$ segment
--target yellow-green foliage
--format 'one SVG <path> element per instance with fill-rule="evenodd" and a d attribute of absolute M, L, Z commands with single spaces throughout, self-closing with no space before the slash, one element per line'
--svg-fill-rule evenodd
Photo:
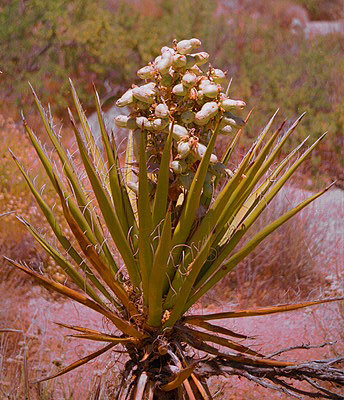
<path fill-rule="evenodd" d="M 113 38 L 113 29 L 110 23 L 111 15 L 107 13 L 102 2 L 93 2 L 89 0 L 79 0 L 74 2 L 61 0 L 54 1 L 34 0 L 27 2 L 16 0 L 5 3 L 0 10 L 0 34 L 2 69 L 9 95 L 14 90 L 14 98 L 24 105 L 28 94 L 26 81 L 29 79 L 33 84 L 44 87 L 45 99 L 50 100 L 53 93 L 55 106 L 58 110 L 65 106 L 64 99 L 67 93 L 66 78 L 70 76 L 76 77 L 85 82 L 87 74 L 87 82 L 104 72 L 107 68 L 108 57 L 112 57 L 115 53 L 109 52 L 111 42 Z"/>

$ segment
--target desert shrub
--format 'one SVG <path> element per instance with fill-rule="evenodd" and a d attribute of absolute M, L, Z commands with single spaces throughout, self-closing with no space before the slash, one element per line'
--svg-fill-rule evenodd
<path fill-rule="evenodd" d="M 95 3 L 88 0 L 79 0 L 75 2 L 68 2 L 61 0 L 50 2 L 39 0 L 31 0 L 27 2 L 17 0 L 5 2 L 0 9 L 0 43 L 2 63 L 2 69 L 6 86 L 5 95 L 17 100 L 21 105 L 26 103 L 28 91 L 26 81 L 30 80 L 33 84 L 44 88 L 44 98 L 49 101 L 53 93 L 55 106 L 58 110 L 65 106 L 64 98 L 66 94 L 66 77 L 71 76 L 82 81 L 81 90 L 85 90 L 85 75 L 92 79 L 99 77 L 106 71 L 109 58 L 114 57 L 114 52 L 110 47 L 113 36 L 110 14 L 106 13 L 102 2 Z"/>

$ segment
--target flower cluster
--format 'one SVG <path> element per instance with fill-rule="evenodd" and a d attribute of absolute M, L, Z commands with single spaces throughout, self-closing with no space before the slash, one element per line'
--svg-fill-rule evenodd
<path fill-rule="evenodd" d="M 190 53 L 202 45 L 199 39 L 193 38 L 189 40 L 173 41 L 173 47 L 163 47 L 159 56 L 152 62 L 137 71 L 138 76 L 147 82 L 141 86 L 134 85 L 119 98 L 115 104 L 119 107 L 129 106 L 132 110 L 131 115 L 120 115 L 116 117 L 115 122 L 119 127 L 127 128 L 133 131 L 134 152 L 137 159 L 139 158 L 139 146 L 142 129 L 146 133 L 147 141 L 147 158 L 151 165 L 159 165 L 163 147 L 168 133 L 172 128 L 173 146 L 173 160 L 170 165 L 175 182 L 186 190 L 190 187 L 198 161 L 203 157 L 212 132 L 221 117 L 219 134 L 228 135 L 236 128 L 244 126 L 244 121 L 237 116 L 232 114 L 232 110 L 244 108 L 244 101 L 229 99 L 221 84 L 226 81 L 226 74 L 222 70 L 214 68 L 208 63 L 209 56 L 207 52 Z M 211 154 L 210 165 L 203 193 L 211 198 L 212 192 L 212 182 L 215 176 L 221 176 L 227 172 L 225 166 L 219 162 L 216 154 Z"/>

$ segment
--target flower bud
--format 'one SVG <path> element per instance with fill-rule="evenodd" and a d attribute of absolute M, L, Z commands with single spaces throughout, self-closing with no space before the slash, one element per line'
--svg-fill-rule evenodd
<path fill-rule="evenodd" d="M 155 109 L 155 116 L 159 118 L 163 118 L 168 117 L 169 113 L 169 111 L 168 106 L 162 103 L 160 104 L 158 104 Z"/>
<path fill-rule="evenodd" d="M 133 89 L 128 89 L 116 102 L 116 106 L 121 107 L 127 106 L 132 104 L 134 101 L 133 93 Z"/>
<path fill-rule="evenodd" d="M 149 123 L 148 118 L 147 118 L 143 116 L 139 116 L 141 117 L 136 117 L 136 123 L 138 127 L 138 128 L 142 128 L 143 127 L 147 124 Z"/>
<path fill-rule="evenodd" d="M 191 147 L 189 143 L 187 142 L 181 141 L 178 143 L 177 150 L 177 151 L 181 159 L 182 159 L 186 158 L 189 153 L 190 153 L 191 149 Z"/>
<path fill-rule="evenodd" d="M 142 68 L 137 71 L 137 75 L 142 79 L 150 79 L 154 76 L 155 72 L 155 71 L 154 67 L 149 65 Z"/>
<path fill-rule="evenodd" d="M 215 154 L 211 154 L 210 159 L 210 163 L 213 164 L 218 162 L 218 159 L 216 155 Z"/>
<path fill-rule="evenodd" d="M 152 125 L 154 130 L 160 131 L 164 129 L 169 124 L 169 120 L 168 118 L 162 119 L 163 118 L 158 118 L 154 120 L 153 119 Z"/>
<path fill-rule="evenodd" d="M 245 107 L 246 105 L 245 101 L 228 99 L 227 98 L 223 100 L 222 99 L 221 106 L 225 111 L 229 111 L 235 108 L 239 108 L 241 109 Z"/>
<path fill-rule="evenodd" d="M 161 48 L 161 53 L 163 57 L 165 52 L 166 54 L 166 52 L 169 53 L 173 56 L 175 54 L 175 50 L 174 49 L 167 46 L 165 46 Z"/>
<path fill-rule="evenodd" d="M 176 160 L 172 161 L 170 166 L 174 173 L 179 174 L 183 173 L 186 169 L 187 165 L 185 161 L 183 160 Z"/>
<path fill-rule="evenodd" d="M 196 65 L 200 66 L 208 62 L 209 56 L 209 54 L 205 52 L 201 52 L 199 53 L 193 54 L 194 59 L 195 57 Z"/>
<path fill-rule="evenodd" d="M 172 92 L 174 94 L 177 96 L 182 96 L 184 97 L 187 93 L 187 88 L 182 84 L 178 84 L 173 87 Z"/>
<path fill-rule="evenodd" d="M 223 135 L 229 135 L 232 131 L 232 127 L 229 125 L 225 125 L 225 126 L 221 128 L 219 133 Z"/>
<path fill-rule="evenodd" d="M 156 70 L 158 70 L 161 74 L 165 74 L 168 73 L 169 69 L 172 64 L 173 57 L 171 53 L 168 51 L 167 51 L 163 53 L 160 59 L 155 65 Z"/>
<path fill-rule="evenodd" d="M 219 89 L 218 85 L 214 84 L 209 84 L 202 87 L 203 94 L 207 97 L 211 98 L 215 98 L 217 97 L 219 93 Z"/>
<path fill-rule="evenodd" d="M 218 106 L 216 102 L 208 102 L 203 105 L 200 111 L 197 112 L 195 116 L 195 123 L 198 125 L 206 125 L 212 117 L 213 117 L 217 114 L 218 110 Z"/>
<path fill-rule="evenodd" d="M 201 159 L 202 159 L 207 149 L 208 148 L 204 145 L 200 143 L 197 143 L 195 147 L 193 149 L 195 157 L 200 160 Z M 211 154 L 210 159 L 210 163 L 217 163 L 218 161 L 217 157 L 215 154 Z"/>
<path fill-rule="evenodd" d="M 186 124 L 193 122 L 195 118 L 195 113 L 189 110 L 184 112 L 181 115 L 181 121 Z"/>
<path fill-rule="evenodd" d="M 189 71 L 194 73 L 197 76 L 199 76 L 203 74 L 202 70 L 196 65 L 192 66 L 190 69 L 189 67 Z"/>
<path fill-rule="evenodd" d="M 119 116 L 115 117 L 115 124 L 120 127 L 125 128 L 131 129 L 136 129 L 137 127 L 135 119 L 129 116 L 123 115 L 117 115 Z"/>
<path fill-rule="evenodd" d="M 199 87 L 202 91 L 204 87 L 212 83 L 211 82 L 209 79 L 202 79 L 199 84 Z"/>
<path fill-rule="evenodd" d="M 182 79 L 182 84 L 187 87 L 191 87 L 195 85 L 196 81 L 196 75 L 192 72 L 189 72 L 185 73 Z"/>
<path fill-rule="evenodd" d="M 119 127 L 123 128 L 127 128 L 127 123 L 129 119 L 130 118 L 126 115 L 119 115 L 115 117 L 115 124 Z"/>
<path fill-rule="evenodd" d="M 199 126 L 203 126 L 207 124 L 210 120 L 210 118 L 206 118 L 200 117 L 199 118 L 198 113 L 196 113 L 194 121 L 195 124 Z"/>
<path fill-rule="evenodd" d="M 201 44 L 200 40 L 196 39 L 197 38 L 193 38 L 189 40 L 183 40 L 177 43 L 177 51 L 181 54 L 186 54 L 188 53 L 195 48 L 199 47 Z"/>
<path fill-rule="evenodd" d="M 190 42 L 193 47 L 193 49 L 201 46 L 201 42 L 200 40 L 196 38 L 192 38 L 191 40 L 190 38 Z"/>
<path fill-rule="evenodd" d="M 176 54 L 173 56 L 172 63 L 173 68 L 181 68 L 185 66 L 186 64 L 186 56 L 181 54 Z"/>
<path fill-rule="evenodd" d="M 134 87 L 136 88 L 132 89 L 133 95 L 135 98 L 145 103 L 152 104 L 154 101 L 156 93 L 156 84 L 153 82 L 151 82 L 147 84 L 139 87 Z"/>
<path fill-rule="evenodd" d="M 222 70 L 218 69 L 212 69 L 211 71 L 211 75 L 215 83 L 221 83 L 225 81 L 226 80 L 226 76 L 224 72 Z"/>
<path fill-rule="evenodd" d="M 172 137 L 176 140 L 178 141 L 187 136 L 188 136 L 188 132 L 186 128 L 180 125 L 176 124 L 173 125 Z M 170 127 L 171 129 L 172 124 L 171 122 Z"/>
<path fill-rule="evenodd" d="M 225 125 L 230 125 L 237 128 L 240 127 L 244 126 L 245 124 L 244 120 L 241 119 L 241 118 L 234 115 L 230 112 L 228 111 L 223 114 L 223 116 L 222 123 Z"/>
<path fill-rule="evenodd" d="M 151 121 L 149 121 L 146 117 L 142 116 L 138 117 L 136 117 L 136 121 L 137 127 L 142 129 L 143 128 L 149 130 L 153 130 L 154 128 L 154 127 Z"/>

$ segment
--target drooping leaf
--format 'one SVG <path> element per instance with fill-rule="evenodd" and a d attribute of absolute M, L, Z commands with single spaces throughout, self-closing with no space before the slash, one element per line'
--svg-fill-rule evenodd
<path fill-rule="evenodd" d="M 102 333 L 95 330 L 94 330 L 87 328 L 73 325 L 69 325 L 64 323 L 58 322 L 53 322 L 57 325 L 61 327 L 63 327 L 69 329 L 74 330 L 78 332 L 94 334 L 102 334 Z"/>
<path fill-rule="evenodd" d="M 135 314 L 136 310 L 134 306 L 129 300 L 128 296 L 122 285 L 114 274 L 112 269 L 108 267 L 104 260 L 96 250 L 94 243 L 94 239 L 92 231 L 90 232 L 89 227 L 85 221 L 83 215 L 79 209 L 69 197 L 66 198 L 57 181 L 55 183 L 59 197 L 60 197 L 63 211 L 66 220 L 69 226 L 80 246 L 83 252 L 95 269 L 113 292 L 121 301 L 122 305 L 130 312 Z"/>
<path fill-rule="evenodd" d="M 185 323 L 198 326 L 208 331 L 226 335 L 229 336 L 244 339 L 253 339 L 253 337 L 249 337 L 245 335 L 237 333 L 221 326 L 211 324 L 202 319 L 192 318 L 188 318 L 188 316 L 183 319 Z"/>
<path fill-rule="evenodd" d="M 188 328 L 187 327 L 187 332 L 189 333 L 196 338 L 198 338 L 206 342 L 211 342 L 231 349 L 244 354 L 247 354 L 260 357 L 264 357 L 263 355 L 248 347 L 235 342 L 227 338 L 225 338 L 196 330 Z"/>
<path fill-rule="evenodd" d="M 256 309 L 252 309 L 232 311 L 211 314 L 197 315 L 189 315 L 184 318 L 184 323 L 197 324 L 203 321 L 224 319 L 233 318 L 249 317 L 266 315 L 283 312 L 287 312 L 311 306 L 333 302 L 344 300 L 344 297 L 336 297 L 338 298 L 333 298 L 311 301 L 304 302 L 295 304 L 287 304 L 261 308 Z"/>
<path fill-rule="evenodd" d="M 119 343 L 110 343 L 110 344 L 103 348 L 97 351 L 92 353 L 85 357 L 75 362 L 64 368 L 59 372 L 53 375 L 39 380 L 34 383 L 38 383 L 46 381 L 57 377 L 65 374 L 85 364 L 108 351 L 109 350 L 113 347 Z"/>
<path fill-rule="evenodd" d="M 140 332 L 133 326 L 126 322 L 110 311 L 103 308 L 102 306 L 90 299 L 86 296 L 57 282 L 55 282 L 44 277 L 24 266 L 11 259 L 3 257 L 14 266 L 31 276 L 41 283 L 42 285 L 59 293 L 65 296 L 70 298 L 75 301 L 86 306 L 91 309 L 103 315 L 113 322 L 116 327 L 124 333 L 130 336 L 138 338 L 142 338 L 144 335 Z"/>
<path fill-rule="evenodd" d="M 138 340 L 131 337 L 127 338 L 117 337 L 109 335 L 103 334 L 94 334 L 87 333 L 83 334 L 71 334 L 66 336 L 76 338 L 83 339 L 97 341 L 105 342 L 109 342 L 119 344 L 137 343 L 139 341 Z"/>
<path fill-rule="evenodd" d="M 199 392 L 202 397 L 203 400 L 213 400 L 211 395 L 209 392 L 209 388 L 207 392 L 206 388 L 207 389 L 206 385 L 203 385 L 199 378 L 194 374 L 196 373 L 192 373 L 191 376 L 191 377 Z"/>
<path fill-rule="evenodd" d="M 216 348 L 199 339 L 194 338 L 189 335 L 184 337 L 185 341 L 195 348 L 202 351 L 228 360 L 233 362 L 240 363 L 247 365 L 254 365 L 268 367 L 290 367 L 298 364 L 294 362 L 271 360 L 273 359 L 267 359 L 245 355 L 237 354 L 230 354 Z"/>

